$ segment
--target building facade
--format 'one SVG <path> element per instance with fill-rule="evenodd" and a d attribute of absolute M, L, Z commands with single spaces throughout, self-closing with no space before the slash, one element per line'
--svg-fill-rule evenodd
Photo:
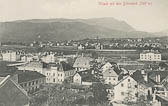
<path fill-rule="evenodd" d="M 22 88 L 29 93 L 32 93 L 38 91 L 42 86 L 42 85 L 46 84 L 46 76 L 43 75 L 37 72 L 29 71 L 25 71 L 25 72 L 18 74 L 18 84 L 19 82 L 20 86 L 24 87 Z"/>
<path fill-rule="evenodd" d="M 141 53 L 140 54 L 140 61 L 161 61 L 161 54 L 158 52 L 150 51 L 146 51 Z"/>

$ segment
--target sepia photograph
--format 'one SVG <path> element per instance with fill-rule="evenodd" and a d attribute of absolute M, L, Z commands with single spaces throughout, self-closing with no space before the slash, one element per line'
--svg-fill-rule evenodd
<path fill-rule="evenodd" d="M 168 0 L 0 0 L 0 106 L 168 106 Z"/>

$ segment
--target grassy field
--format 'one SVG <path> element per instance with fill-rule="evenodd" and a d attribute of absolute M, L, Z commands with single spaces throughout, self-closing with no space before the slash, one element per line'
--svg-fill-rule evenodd
<path fill-rule="evenodd" d="M 74 54 L 78 51 L 76 47 L 68 46 L 70 47 L 65 46 L 57 47 L 43 47 L 45 48 L 35 47 L 26 46 L 16 45 L 8 45 L 4 46 L 0 46 L 0 50 L 19 50 L 21 49 L 26 51 L 27 52 L 41 52 L 48 51 L 59 52 L 63 52 L 65 54 Z M 81 52 L 86 52 L 90 53 L 95 52 L 100 56 L 111 57 L 126 57 L 135 59 L 139 59 L 139 55 L 141 51 L 135 50 L 125 50 L 127 51 L 123 50 L 101 50 L 103 51 L 99 50 L 86 50 Z M 167 60 L 168 58 L 168 51 L 162 51 L 161 54 L 162 54 L 162 58 L 165 60 Z"/>

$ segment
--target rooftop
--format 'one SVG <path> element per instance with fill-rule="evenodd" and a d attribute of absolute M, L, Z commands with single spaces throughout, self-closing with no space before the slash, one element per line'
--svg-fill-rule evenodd
<path fill-rule="evenodd" d="M 76 59 L 74 64 L 73 67 L 83 67 L 90 68 L 90 62 L 94 60 L 93 59 L 89 57 L 85 57 L 81 56 L 83 57 L 79 57 Z"/>
<path fill-rule="evenodd" d="M 25 71 L 25 72 L 18 74 L 18 83 L 28 82 L 29 81 L 36 80 L 37 79 L 47 77 L 37 72 L 33 71 Z"/>
<path fill-rule="evenodd" d="M 145 50 L 141 53 L 151 53 L 160 54 L 158 50 Z"/>

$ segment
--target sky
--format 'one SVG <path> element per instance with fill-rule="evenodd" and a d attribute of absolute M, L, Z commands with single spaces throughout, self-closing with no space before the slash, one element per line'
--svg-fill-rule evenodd
<path fill-rule="evenodd" d="M 67 18 L 71 19 L 78 18 L 85 18 L 83 19 L 89 18 L 110 17 L 112 17 L 116 19 L 121 20 L 126 22 L 132 26 L 137 30 L 143 31 L 154 32 L 162 31 L 168 29 L 168 0 L 0 0 L 0 20 L 1 22 L 17 20 L 34 19 L 39 19 L 60 18 Z M 118 2 L 123 4 L 123 2 L 132 3 L 132 2 L 136 2 L 140 4 L 140 2 L 147 2 L 151 4 L 149 5 L 126 5 L 126 6 L 121 5 L 115 6 L 117 5 L 102 5 L 98 4 L 101 2 L 106 3 L 114 3 Z"/>

